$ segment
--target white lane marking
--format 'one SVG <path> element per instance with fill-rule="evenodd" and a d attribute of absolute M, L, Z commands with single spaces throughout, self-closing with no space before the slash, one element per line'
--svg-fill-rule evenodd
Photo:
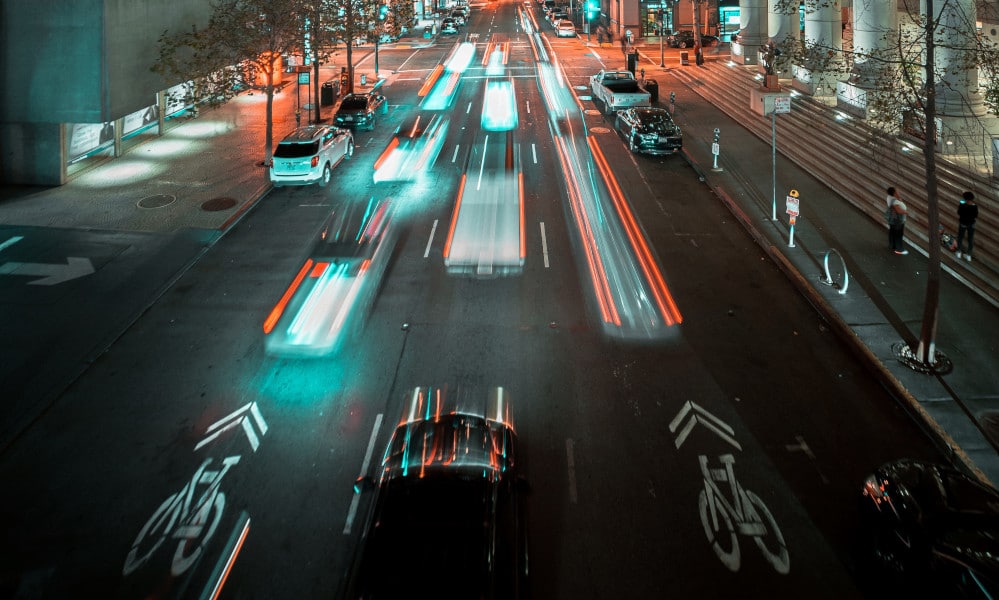
<path fill-rule="evenodd" d="M 540 229 L 542 241 L 543 254 L 544 260 L 544 265 L 546 269 L 549 268 L 549 262 L 547 245 L 546 238 L 546 233 L 545 226 L 544 222 L 540 222 Z"/>
<path fill-rule="evenodd" d="M 526 111 L 529 115 L 531 111 L 530 108 L 530 101 L 528 100 L 525 102 L 526 106 Z"/>
<path fill-rule="evenodd" d="M 460 146 L 456 145 L 452 158 L 452 162 L 453 164 L 456 160 L 457 155 L 458 153 L 459 147 Z"/>
<path fill-rule="evenodd" d="M 483 148 L 482 159 L 480 163 L 480 167 L 478 177 L 475 190 L 480 190 L 481 182 L 484 170 L 484 165 L 488 144 L 489 137 L 490 136 L 486 135 L 483 142 Z"/>
<path fill-rule="evenodd" d="M 538 164 L 536 149 L 536 147 L 534 143 L 531 144 L 532 151 L 532 155 L 534 164 Z"/>
<path fill-rule="evenodd" d="M 3 242 L 0 246 L 0 251 L 1 251 L 15 244 L 21 240 L 24 239 L 23 236 L 14 236 Z"/>
<path fill-rule="evenodd" d="M 373 451 L 375 441 L 383 418 L 383 414 L 379 413 L 376 417 L 365 455 L 362 465 L 359 477 L 364 477 L 367 472 Z M 352 524 L 356 514 L 360 498 L 360 492 L 355 491 L 348 513 L 343 534 L 348 536 L 351 532 Z"/>
<path fill-rule="evenodd" d="M 569 482 L 569 495 L 571 503 L 576 504 L 578 498 L 577 493 L 573 451 L 574 447 L 574 441 L 570 438 L 566 438 L 566 446 L 568 470 Z"/>
<path fill-rule="evenodd" d="M 424 258 L 428 258 L 430 250 L 435 234 L 436 229 L 438 224 L 438 220 L 436 218 L 433 223 L 432 229 L 430 233 L 428 241 L 425 249 Z"/>
<path fill-rule="evenodd" d="M 466 114 L 469 114 L 472 107 L 472 104 L 473 103 L 469 102 L 466 110 Z"/>

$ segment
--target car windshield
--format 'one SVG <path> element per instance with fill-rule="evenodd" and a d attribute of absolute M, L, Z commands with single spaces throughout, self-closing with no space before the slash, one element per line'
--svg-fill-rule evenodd
<path fill-rule="evenodd" d="M 274 157 L 279 158 L 296 158 L 309 157 L 315 155 L 319 149 L 319 140 L 305 143 L 284 142 L 280 143 L 275 150 Z"/>
<path fill-rule="evenodd" d="M 367 104 L 367 100 L 362 97 L 348 97 L 343 100 L 339 109 L 354 110 L 362 110 L 366 108 Z"/>

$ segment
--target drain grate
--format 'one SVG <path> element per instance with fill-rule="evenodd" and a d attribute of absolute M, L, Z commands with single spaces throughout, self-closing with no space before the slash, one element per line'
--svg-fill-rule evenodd
<path fill-rule="evenodd" d="M 589 130 L 594 133 L 609 133 L 611 130 L 607 128 L 603 127 L 593 127 Z"/>
<path fill-rule="evenodd" d="M 169 205 L 176 201 L 176 196 L 169 194 L 158 194 L 145 197 L 138 201 L 137 206 L 144 209 L 152 209 L 161 208 Z"/>
<path fill-rule="evenodd" d="M 201 204 L 201 209 L 210 212 L 220 211 L 229 209 L 235 206 L 238 202 L 233 198 L 225 197 L 211 199 Z"/>

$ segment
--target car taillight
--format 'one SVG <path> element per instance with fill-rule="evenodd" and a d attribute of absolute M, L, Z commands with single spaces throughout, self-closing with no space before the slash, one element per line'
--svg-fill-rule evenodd
<path fill-rule="evenodd" d="M 317 156 L 313 156 L 311 160 L 311 165 L 312 167 L 316 167 L 318 165 L 319 161 L 319 157 Z"/>

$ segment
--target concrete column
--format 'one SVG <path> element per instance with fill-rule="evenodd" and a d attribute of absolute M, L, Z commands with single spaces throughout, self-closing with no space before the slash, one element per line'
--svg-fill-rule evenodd
<path fill-rule="evenodd" d="M 783 45 L 787 39 L 798 40 L 800 36 L 799 15 L 797 3 L 780 0 L 768 0 L 768 37 L 779 46 Z"/>
<path fill-rule="evenodd" d="M 973 0 L 934 0 L 934 14 L 932 18 L 938 21 L 935 31 L 935 38 L 938 42 L 935 48 L 936 110 L 940 117 L 983 117 L 986 113 L 983 96 L 978 84 L 978 66 L 975 61 L 976 8 Z M 921 13 L 926 15 L 926 0 L 921 1 Z"/>
<path fill-rule="evenodd" d="M 836 94 L 838 79 L 843 69 L 841 10 L 840 0 L 805 0 L 805 30 L 804 34 L 805 52 L 803 59 L 793 66 L 794 77 L 793 86 L 804 93 L 816 96 L 832 97 Z"/>
<path fill-rule="evenodd" d="M 860 88 L 869 89 L 875 87 L 880 72 L 885 69 L 885 64 L 874 59 L 895 45 L 898 29 L 898 17 L 897 0 L 854 0 L 853 13 L 853 38 L 854 62 L 850 79 L 851 83 Z M 899 59 L 895 58 L 892 62 L 897 63 Z"/>
<path fill-rule="evenodd" d="M 758 49 L 767 41 L 768 35 L 767 0 L 740 0 L 740 28 L 737 40 L 732 43 L 732 60 L 741 64 L 756 64 L 758 59 Z"/>

